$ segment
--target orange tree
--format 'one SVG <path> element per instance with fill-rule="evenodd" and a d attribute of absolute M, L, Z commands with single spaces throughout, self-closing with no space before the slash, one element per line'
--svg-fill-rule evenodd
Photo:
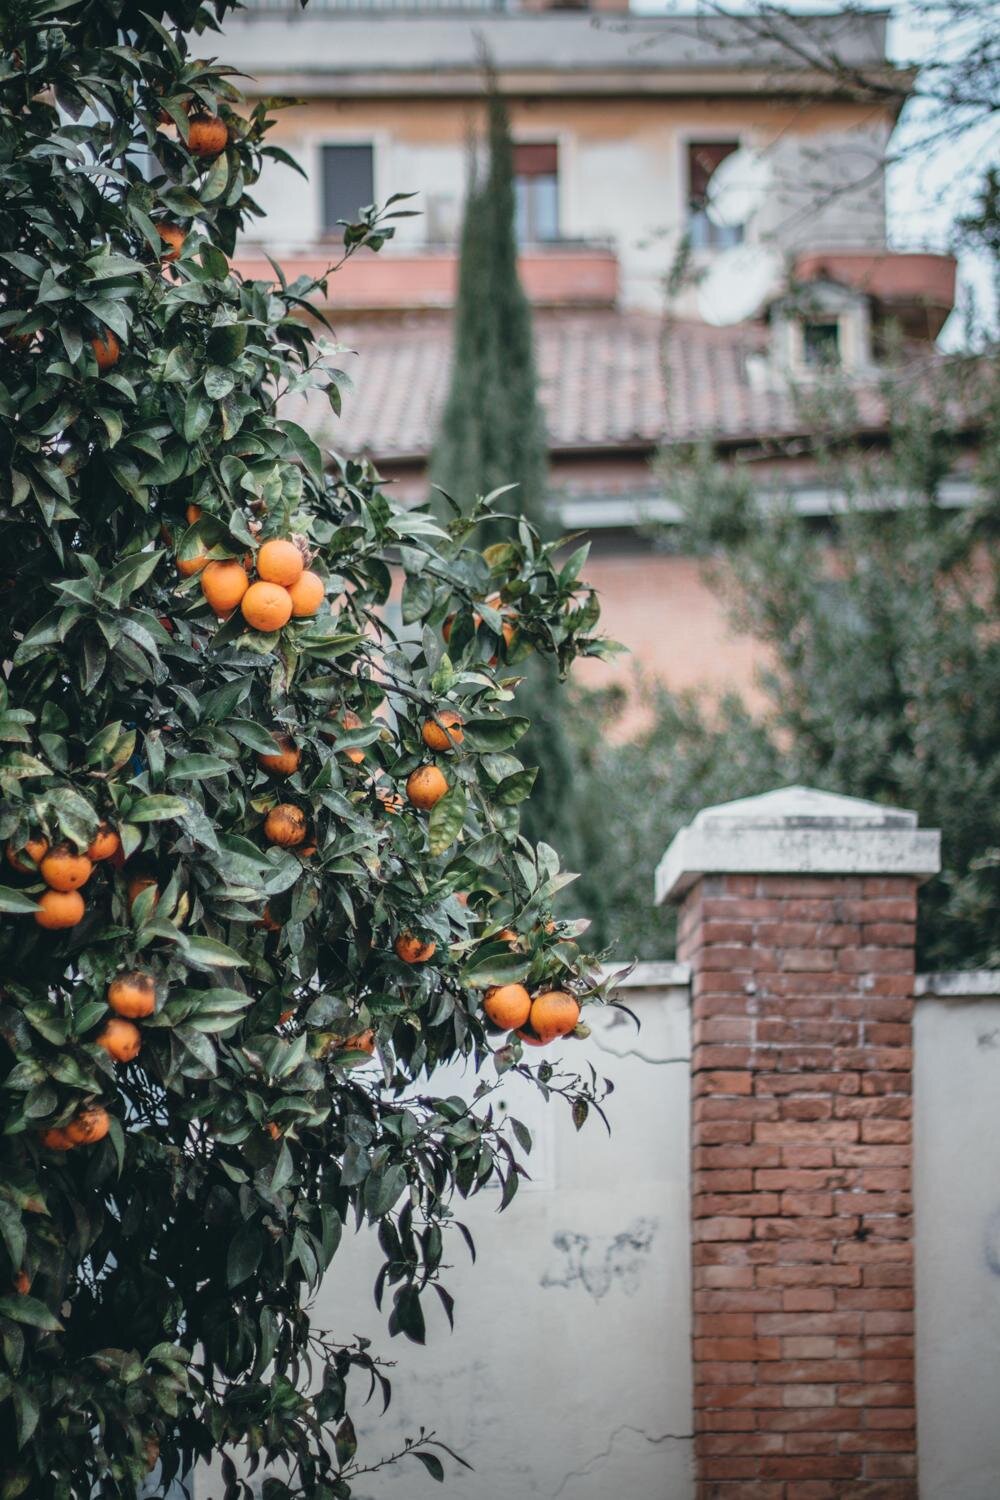
<path fill-rule="evenodd" d="M 225 69 L 191 56 L 186 38 L 212 29 L 230 6 L 187 0 L 8 0 L 0 16 L 0 596 L 0 833 L 7 859 L 0 910 L 0 1498 L 135 1496 L 151 1470 L 160 1490 L 199 1459 L 222 1452 L 227 1497 L 250 1493 L 231 1456 L 266 1476 L 265 1496 L 347 1497 L 362 1466 L 348 1409 L 355 1383 L 385 1382 L 373 1354 L 312 1325 L 305 1305 L 349 1224 L 377 1226 L 390 1331 L 423 1339 L 422 1294 L 432 1288 L 452 1311 L 438 1272 L 458 1201 L 499 1175 L 509 1202 L 521 1170 L 485 1099 L 505 1069 L 519 1069 L 568 1101 L 581 1124 L 600 1087 L 523 1048 L 566 1035 L 601 989 L 577 952 L 577 925 L 551 923 L 550 900 L 563 881 L 551 851 L 520 838 L 517 813 L 534 777 L 513 752 L 527 722 L 509 711 L 523 658 L 599 652 L 592 595 L 528 526 L 481 554 L 466 540 L 491 503 L 478 500 L 444 526 L 384 494 L 370 468 L 348 462 L 331 477 L 307 433 L 282 416 L 281 394 L 314 385 L 339 399 L 304 307 L 317 283 L 244 281 L 228 263 L 268 147 L 266 108 L 247 109 Z M 434 1094 L 435 1069 L 459 1056 L 483 1071 L 480 1104 Z M 393 228 L 374 208 L 344 232 L 345 247 L 379 246 Z M 386 623 L 395 578 L 401 580 L 401 629 Z M 440 1459 L 418 1440 L 410 1448 L 440 1478 Z"/>

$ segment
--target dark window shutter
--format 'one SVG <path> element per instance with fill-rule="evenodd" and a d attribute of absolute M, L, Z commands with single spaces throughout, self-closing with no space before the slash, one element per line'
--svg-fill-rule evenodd
<path fill-rule="evenodd" d="M 558 171 L 558 149 L 556 143 L 516 143 L 513 149 L 514 171 L 516 177 L 541 176 L 556 176 Z"/>
<path fill-rule="evenodd" d="M 689 199 L 692 205 L 701 206 L 705 201 L 709 182 L 716 169 L 724 159 L 739 149 L 740 145 L 739 141 L 692 142 L 688 144 L 688 171 Z"/>
<path fill-rule="evenodd" d="M 322 146 L 323 228 L 328 231 L 336 231 L 339 220 L 352 222 L 357 219 L 359 209 L 372 203 L 374 199 L 373 164 L 373 148 L 371 144 L 339 144 Z"/>

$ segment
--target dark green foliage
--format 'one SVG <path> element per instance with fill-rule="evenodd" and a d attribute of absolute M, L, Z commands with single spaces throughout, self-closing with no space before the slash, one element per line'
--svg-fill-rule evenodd
<path fill-rule="evenodd" d="M 519 516 L 531 521 L 543 535 L 552 534 L 545 518 L 546 444 L 543 413 L 537 395 L 530 306 L 518 279 L 512 145 L 506 108 L 491 72 L 489 76 L 488 166 L 482 181 L 472 165 L 462 234 L 459 285 L 455 316 L 452 383 L 432 461 L 431 480 L 449 494 L 486 494 L 511 482 L 517 486 L 499 500 L 498 509 L 509 516 L 484 528 L 484 540 L 515 535 Z M 574 752 L 563 725 L 564 693 L 551 663 L 529 663 L 518 704 L 533 724 L 522 748 L 527 761 L 539 767 L 535 794 L 525 816 L 525 830 L 531 838 L 551 842 L 575 869 L 579 848 L 575 837 Z"/>
<path fill-rule="evenodd" d="M 5 1500 L 133 1500 L 158 1449 L 157 1492 L 194 1460 L 222 1451 L 225 1500 L 251 1494 L 232 1459 L 261 1476 L 267 1500 L 341 1500 L 363 1471 L 347 1406 L 385 1380 L 372 1352 L 312 1326 L 304 1304 L 335 1254 L 344 1226 L 374 1225 L 386 1260 L 377 1293 L 391 1303 L 390 1332 L 423 1339 L 422 1293 L 434 1286 L 456 1237 L 452 1203 L 499 1176 L 506 1204 L 519 1183 L 505 1126 L 433 1091 L 437 1064 L 464 1055 L 475 1070 L 524 1069 L 519 1045 L 487 1036 L 478 997 L 495 978 L 573 986 L 582 998 L 600 998 L 567 924 L 545 931 L 560 877 L 551 850 L 534 851 L 517 830 L 532 778 L 515 754 L 526 723 L 507 714 L 521 659 L 595 652 L 593 605 L 528 526 L 489 560 L 467 543 L 487 511 L 479 504 L 445 528 L 386 497 L 370 470 L 351 464 L 331 478 L 314 443 L 275 407 L 280 389 L 327 382 L 302 306 L 317 284 L 244 282 L 226 261 L 265 153 L 266 109 L 245 115 L 223 69 L 189 58 L 182 35 L 209 30 L 228 7 L 187 0 L 23 0 L 0 14 L 0 664 L 0 839 L 18 853 L 29 835 L 85 848 L 102 818 L 119 831 L 125 860 L 99 864 L 84 889 L 85 918 L 67 931 L 45 932 L 32 919 L 43 886 L 30 862 L 5 871 L 0 897 L 0 1496 Z M 211 615 L 196 577 L 178 578 L 177 562 L 198 554 L 250 560 L 268 536 L 300 536 L 326 586 L 321 612 L 268 635 Z M 110 978 L 135 966 L 155 976 L 159 999 L 136 1061 L 117 1067 L 96 1043 Z M 429 815 L 384 804 L 429 755 L 420 738 L 424 717 L 450 702 L 468 722 L 466 744 L 437 758 L 450 790 Z M 42 1142 L 94 1101 L 111 1115 L 107 1137 L 67 1153 Z M 285 850 L 264 837 L 264 820 L 277 801 L 293 802 L 307 817 L 310 846 Z M 186 149 L 190 106 L 227 120 L 229 144 L 212 162 Z M 403 614 L 418 636 L 403 647 L 381 621 L 394 564 L 404 570 Z M 302 750 L 298 770 L 278 784 L 257 765 L 280 729 Z M 490 595 L 518 611 L 518 637 L 507 649 L 492 609 L 476 630 L 472 607 Z M 394 940 L 408 929 L 437 944 L 432 960 L 415 967 L 395 956 Z M 377 213 L 345 229 L 345 246 L 381 244 L 393 228 Z M 181 259 L 165 270 L 156 222 L 169 218 L 189 232 Z M 548 1068 L 542 1083 L 577 1107 L 594 1089 Z M 121 343 L 119 361 L 100 374 L 90 342 L 112 330 Z M 516 954 L 497 933 L 510 923 L 526 936 Z M 144 873 L 156 882 L 130 903 L 128 882 Z M 353 1044 L 373 1032 L 378 1065 Z M 337 721 L 349 709 L 363 722 L 348 734 Z M 447 655 L 440 626 L 456 616 Z"/>
<path fill-rule="evenodd" d="M 487 494 L 503 486 L 516 485 L 499 508 L 532 521 L 542 529 L 547 460 L 544 418 L 538 401 L 530 307 L 520 283 L 517 266 L 512 148 L 506 106 L 491 74 L 489 96 L 488 165 L 483 179 L 472 162 L 462 233 L 458 292 L 455 310 L 452 381 L 431 466 L 431 481 L 450 494 Z M 514 533 L 516 519 L 490 524 L 488 540 Z"/>
<path fill-rule="evenodd" d="M 665 950 L 663 914 L 649 911 L 653 870 L 671 836 L 703 806 L 793 781 L 917 810 L 922 825 L 942 829 L 944 872 L 922 891 L 919 961 L 926 966 L 967 968 L 1000 961 L 1000 576 L 996 479 L 1000 458 L 1000 381 L 995 363 L 960 359 L 937 371 L 933 392 L 916 382 L 886 390 L 894 415 L 889 450 L 860 457 L 831 440 L 822 466 L 826 482 L 848 498 L 848 508 L 820 529 L 785 510 L 765 509 L 746 475 L 701 456 L 671 468 L 672 493 L 685 492 L 689 542 L 701 547 L 738 625 L 768 646 L 774 666 L 764 679 L 768 706 L 756 721 L 728 703 L 719 715 L 663 696 L 655 703 L 654 726 L 634 744 L 599 753 L 580 794 L 586 804 L 601 804 L 610 827 L 607 862 L 586 881 L 581 897 L 598 918 L 597 942 L 621 934 L 619 952 L 661 957 Z M 982 500 L 970 510 L 940 504 L 940 483 L 961 455 L 955 412 L 978 432 Z M 814 432 L 821 426 L 816 410 L 808 418 Z"/>

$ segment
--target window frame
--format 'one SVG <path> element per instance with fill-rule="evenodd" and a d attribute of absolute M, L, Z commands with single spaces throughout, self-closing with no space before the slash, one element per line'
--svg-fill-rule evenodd
<path fill-rule="evenodd" d="M 379 141 L 374 134 L 331 137 L 324 136 L 316 141 L 317 169 L 316 176 L 319 186 L 319 237 L 323 239 L 338 238 L 343 233 L 336 221 L 327 224 L 327 203 L 326 152 L 331 149 L 368 150 L 370 159 L 371 203 L 379 202 Z M 365 204 L 357 204 L 355 208 L 362 208 Z"/>
<path fill-rule="evenodd" d="M 678 139 L 679 147 L 680 221 L 682 234 L 687 237 L 692 250 L 697 253 L 714 253 L 750 242 L 746 225 L 727 227 L 714 225 L 703 208 L 695 209 L 692 202 L 690 165 L 692 148 L 703 145 L 734 145 L 734 151 L 746 148 L 749 143 L 745 132 L 707 128 L 680 132 Z M 704 227 L 704 236 L 695 229 L 695 225 Z"/>

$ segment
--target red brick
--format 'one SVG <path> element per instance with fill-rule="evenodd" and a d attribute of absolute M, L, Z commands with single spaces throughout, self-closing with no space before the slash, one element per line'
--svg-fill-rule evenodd
<path fill-rule="evenodd" d="M 742 1286 L 733 1290 L 715 1289 L 701 1289 L 694 1293 L 694 1305 L 696 1313 L 733 1312 L 746 1311 L 752 1313 L 781 1311 L 783 1294 L 778 1290 L 754 1290 Z"/>
<path fill-rule="evenodd" d="M 834 1307 L 834 1293 L 831 1287 L 801 1287 L 799 1288 L 790 1288 L 781 1293 L 781 1301 L 782 1309 L 787 1312 L 816 1311 L 832 1311 Z"/>
<path fill-rule="evenodd" d="M 778 1167 L 780 1160 L 780 1150 L 776 1147 L 733 1145 L 714 1147 L 696 1147 L 693 1153 L 692 1160 L 695 1170 L 708 1169 L 755 1168 Z"/>
<path fill-rule="evenodd" d="M 700 1456 L 778 1454 L 784 1450 L 784 1440 L 782 1434 L 755 1432 L 721 1433 L 721 1432 L 698 1434 L 695 1439 L 695 1452 Z"/>
<path fill-rule="evenodd" d="M 740 1217 L 769 1216 L 781 1212 L 781 1200 L 776 1193 L 759 1193 L 741 1194 L 733 1192 L 720 1194 L 704 1194 L 695 1196 L 693 1200 L 693 1213 L 696 1218 L 711 1217 L 721 1215 L 735 1215 Z"/>
<path fill-rule="evenodd" d="M 912 1405 L 897 1408 L 887 1407 L 874 1409 L 866 1413 L 865 1422 L 867 1427 L 878 1430 L 901 1430 L 912 1431 L 915 1427 L 915 1412 Z"/>
<path fill-rule="evenodd" d="M 827 1192 L 795 1192 L 787 1191 L 781 1194 L 780 1211 L 783 1215 L 811 1217 L 829 1216 L 833 1213 L 834 1203 L 834 1196 Z M 850 1195 L 837 1194 L 838 1212 L 854 1212 L 852 1208 L 844 1206 L 845 1200 L 849 1200 Z"/>
<path fill-rule="evenodd" d="M 866 1477 L 877 1478 L 911 1477 L 916 1475 L 916 1455 L 872 1455 L 865 1463 Z"/>
<path fill-rule="evenodd" d="M 748 1070 L 736 1071 L 721 1071 L 695 1073 L 693 1080 L 693 1092 L 697 1095 L 702 1094 L 721 1095 L 748 1095 L 752 1094 L 753 1076 Z"/>
<path fill-rule="evenodd" d="M 696 1120 L 692 1132 L 693 1140 L 698 1144 L 709 1146 L 726 1144 L 751 1143 L 753 1127 L 749 1121 L 729 1121 L 709 1120 L 700 1122 Z"/>
<path fill-rule="evenodd" d="M 828 1431 L 843 1434 L 851 1433 L 862 1426 L 864 1414 L 859 1408 L 843 1408 L 832 1405 L 814 1405 L 791 1408 L 786 1406 L 778 1410 L 761 1409 L 756 1416 L 761 1428 L 791 1432 L 810 1431 Z"/>
<path fill-rule="evenodd" d="M 760 1475 L 765 1478 L 802 1479 L 820 1478 L 833 1479 L 851 1479 L 860 1476 L 861 1470 L 860 1459 L 852 1454 L 839 1457 L 766 1457 L 761 1460 Z"/>
<path fill-rule="evenodd" d="M 694 1356 L 696 1360 L 713 1361 L 761 1361 L 761 1370 L 770 1362 L 778 1362 L 781 1352 L 779 1339 L 774 1338 L 727 1337 L 719 1338 L 693 1339 Z"/>
<path fill-rule="evenodd" d="M 696 1048 L 712 1043 L 750 1043 L 754 1040 L 755 1024 L 753 1019 L 745 1016 L 722 1014 L 694 1020 L 692 1027 L 692 1046 Z"/>
<path fill-rule="evenodd" d="M 696 1385 L 694 1389 L 694 1405 L 696 1409 L 717 1409 L 746 1408 L 759 1409 L 778 1408 L 781 1404 L 781 1391 L 774 1388 L 762 1387 L 755 1383 L 734 1384 Z"/>
<path fill-rule="evenodd" d="M 748 1169 L 729 1169 L 713 1171 L 696 1171 L 693 1175 L 693 1190 L 695 1194 L 750 1192 L 754 1186 L 754 1173 Z"/>
<path fill-rule="evenodd" d="M 868 1144 L 910 1143 L 912 1134 L 912 1127 L 907 1119 L 870 1118 L 862 1120 L 860 1132 L 861 1141 Z"/>
<path fill-rule="evenodd" d="M 697 1220 L 693 1226 L 692 1238 L 695 1242 L 704 1241 L 737 1241 L 752 1238 L 754 1220 L 749 1218 L 727 1217 L 717 1217 Z"/>
<path fill-rule="evenodd" d="M 848 1143 L 857 1141 L 860 1127 L 856 1121 L 811 1122 L 759 1121 L 754 1127 L 754 1142 L 764 1144 L 775 1142 L 793 1144 Z"/>
<path fill-rule="evenodd" d="M 913 1406 L 915 1393 L 911 1384 L 879 1384 L 843 1384 L 838 1386 L 838 1400 L 845 1405 L 856 1405 L 864 1407 L 886 1407 L 897 1408 L 908 1405 Z M 770 1363 L 766 1368 L 771 1369 Z"/>

